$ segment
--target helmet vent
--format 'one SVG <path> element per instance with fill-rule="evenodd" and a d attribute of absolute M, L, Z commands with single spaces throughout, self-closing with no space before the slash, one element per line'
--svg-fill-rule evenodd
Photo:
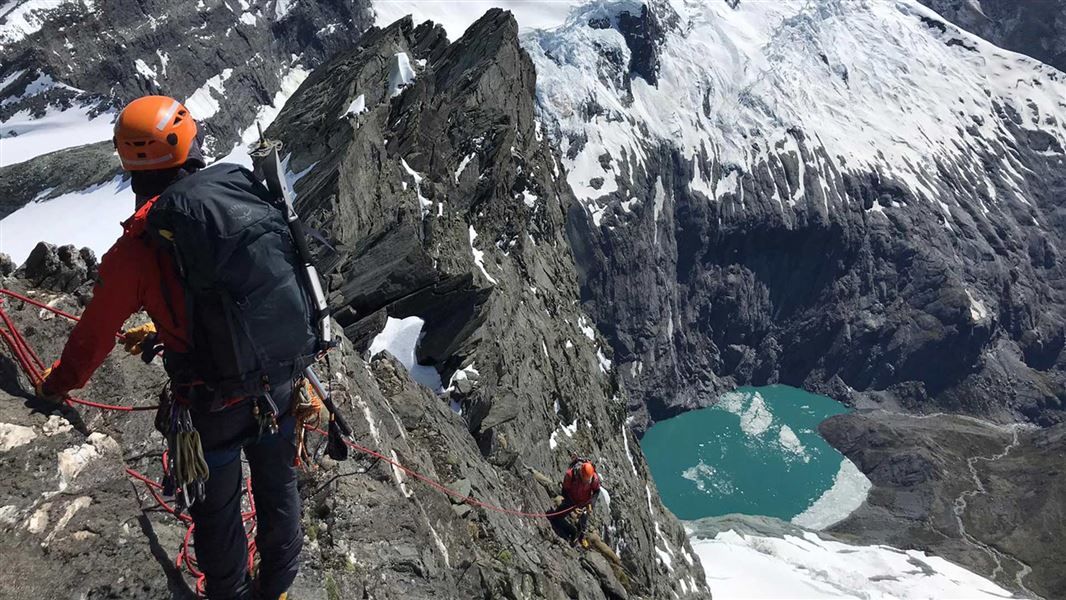
<path fill-rule="evenodd" d="M 182 122 L 182 118 L 180 117 L 175 117 L 173 124 L 175 126 Z"/>

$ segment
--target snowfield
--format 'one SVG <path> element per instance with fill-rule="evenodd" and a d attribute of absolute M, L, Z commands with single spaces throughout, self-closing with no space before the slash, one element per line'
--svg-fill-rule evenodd
<path fill-rule="evenodd" d="M 739 177 L 761 165 L 780 167 L 779 153 L 798 152 L 801 143 L 813 152 L 813 158 L 799 163 L 798 185 L 776 195 L 782 213 L 807 197 L 826 198 L 819 190 L 804 190 L 804 169 L 818 169 L 828 180 L 833 172 L 877 172 L 908 187 L 917 197 L 934 203 L 938 165 L 949 164 L 965 170 L 975 156 L 989 153 L 1002 157 L 995 170 L 1006 172 L 1024 203 L 1024 171 L 1002 140 L 1013 139 L 1010 127 L 1041 131 L 1066 147 L 1066 77 L 1052 67 L 999 48 L 950 26 L 940 31 L 941 18 L 914 0 L 787 2 L 740 2 L 735 10 L 725 1 L 664 0 L 654 3 L 656 14 L 678 17 L 665 33 L 656 85 L 634 75 L 627 86 L 622 78 L 632 54 L 617 27 L 596 28 L 589 22 L 616 23 L 623 10 L 638 15 L 641 2 L 593 2 L 575 9 L 565 25 L 555 29 L 525 33 L 522 41 L 538 68 L 538 101 L 548 128 L 560 143 L 571 186 L 594 219 L 608 195 L 645 168 L 655 144 L 662 142 L 676 147 L 693 166 L 689 188 L 713 201 L 725 195 L 743 195 Z M 993 177 L 979 169 L 971 174 L 994 190 Z M 951 228 L 953 206 L 942 204 L 946 228 Z M 899 207 L 878 205 L 877 210 L 891 211 Z"/>
<path fill-rule="evenodd" d="M 703 565 L 715 600 L 788 599 L 846 599 L 881 600 L 906 599 L 969 600 L 1014 598 L 1012 594 L 986 579 L 938 557 L 914 550 L 900 550 L 885 546 L 855 546 L 821 539 L 813 533 L 806 533 L 801 537 L 787 535 L 781 538 L 739 534 L 731 530 L 716 535 L 713 539 L 694 537 L 689 540 Z"/>
<path fill-rule="evenodd" d="M 78 192 L 65 194 L 50 200 L 32 202 L 0 221 L 0 252 L 8 254 L 16 265 L 22 265 L 34 247 L 42 240 L 56 245 L 72 244 L 78 248 L 89 247 L 96 253 L 98 259 L 109 249 L 122 233 L 121 223 L 134 214 L 135 198 L 128 181 L 124 181 L 122 177 L 117 177 L 111 182 Z"/>

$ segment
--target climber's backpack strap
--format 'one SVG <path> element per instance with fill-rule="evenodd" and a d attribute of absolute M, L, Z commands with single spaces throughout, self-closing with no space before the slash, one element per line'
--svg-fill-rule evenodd
<path fill-rule="evenodd" d="M 293 379 L 313 361 L 319 349 L 312 301 L 299 279 L 300 262 L 284 214 L 271 193 L 245 168 L 224 163 L 201 171 L 174 184 L 155 202 L 147 217 L 147 229 L 152 240 L 172 253 L 183 287 L 191 343 L 188 353 L 167 352 L 164 358 L 169 373 L 180 383 L 194 376 L 221 396 L 260 395 L 269 390 L 272 381 L 279 384 Z"/>

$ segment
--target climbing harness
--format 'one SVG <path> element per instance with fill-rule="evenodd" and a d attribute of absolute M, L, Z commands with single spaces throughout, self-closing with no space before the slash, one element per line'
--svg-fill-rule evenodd
<path fill-rule="evenodd" d="M 163 484 L 131 468 L 124 469 L 128 476 L 144 484 L 149 494 L 161 509 L 188 526 L 175 561 L 175 566 L 188 572 L 196 581 L 196 593 L 203 597 L 205 578 L 190 547 L 194 526 L 191 516 L 183 510 L 196 501 L 197 485 L 202 498 L 202 485 L 209 473 L 197 435 L 191 425 L 187 410 L 174 409 L 181 402 L 171 397 L 166 399 L 161 393 L 161 404 L 152 406 L 126 406 L 98 403 L 71 396 L 64 398 L 67 406 L 80 405 L 107 411 L 156 411 L 156 425 L 158 430 L 162 413 L 174 418 L 169 423 L 180 442 L 169 447 L 162 456 Z M 363 446 L 352 440 L 352 430 L 339 413 L 317 376 L 309 367 L 306 372 L 307 383 L 330 412 L 329 431 L 305 420 L 300 433 L 310 432 L 326 437 L 329 445 L 334 443 L 340 447 L 327 450 L 332 458 L 334 451 L 347 453 L 351 449 L 386 463 L 395 469 L 464 504 L 514 517 L 534 519 L 551 519 L 567 515 L 586 506 L 580 505 L 552 512 L 526 512 L 493 505 L 452 489 L 372 449 Z M 44 363 L 29 345 L 3 307 L 3 295 L 76 322 L 81 318 L 22 294 L 0 287 L 0 333 L 21 368 L 34 384 L 41 380 Z M 250 476 L 245 481 L 245 489 L 249 510 L 241 513 L 248 544 L 248 572 L 254 571 L 256 552 L 255 544 L 256 516 Z M 163 496 L 173 496 L 180 486 L 179 503 L 184 503 L 184 507 L 171 505 Z M 123 335 L 117 332 L 116 336 L 120 341 Z"/>

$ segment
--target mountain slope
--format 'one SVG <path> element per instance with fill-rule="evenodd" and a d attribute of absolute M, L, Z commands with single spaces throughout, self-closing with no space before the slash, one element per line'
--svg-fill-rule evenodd
<path fill-rule="evenodd" d="M 202 0 L 195 4 L 160 0 L 116 2 L 16 0 L 5 4 L 0 20 L 0 129 L 4 142 L 3 166 L 71 145 L 109 139 L 113 112 L 143 94 L 160 93 L 182 99 L 207 128 L 209 152 L 228 151 L 253 121 L 261 105 L 269 105 L 288 79 L 306 77 L 307 70 L 351 43 L 372 21 L 369 3 L 356 0 L 307 1 L 301 0 Z"/>
<path fill-rule="evenodd" d="M 878 402 L 920 410 L 933 406 L 1008 419 L 1059 420 L 1063 400 L 1064 282 L 1061 255 L 1065 226 L 1059 200 L 1066 191 L 1063 163 L 1066 140 L 1066 75 L 1033 60 L 1001 50 L 946 23 L 931 11 L 912 1 L 791 3 L 655 1 L 595 3 L 575 10 L 565 27 L 523 37 L 540 74 L 538 105 L 550 133 L 560 143 L 569 180 L 579 200 L 567 221 L 582 277 L 583 303 L 609 338 L 635 410 L 647 421 L 713 402 L 719 392 L 736 384 L 778 382 L 804 386 L 855 403 Z"/>
<path fill-rule="evenodd" d="M 604 346 L 579 306 L 576 271 L 565 237 L 565 213 L 574 198 L 556 174 L 557 157 L 535 122 L 534 66 L 518 42 L 517 25 L 507 13 L 493 9 L 453 44 L 432 24 L 415 28 L 408 19 L 370 32 L 308 76 L 267 132 L 285 143 L 285 161 L 302 215 L 330 238 L 334 249 L 318 248 L 337 322 L 348 336 L 328 370 L 358 440 L 451 487 L 507 509 L 536 513 L 552 508 L 557 480 L 574 455 L 591 456 L 603 476 L 606 493 L 592 516 L 592 528 L 621 560 L 616 565 L 600 551 L 572 547 L 543 519 L 527 519 L 455 503 L 380 461 L 324 462 L 322 472 L 305 483 L 306 560 L 294 595 L 304 598 L 707 598 L 711 594 L 681 524 L 661 505 L 635 438 Z M 155 475 L 157 443 L 144 416 L 109 415 L 89 423 L 117 443 L 83 478 L 66 482 L 79 504 L 56 500 L 34 519 L 61 482 L 57 454 L 85 443 L 77 432 L 45 436 L 46 419 L 9 398 L 0 420 L 27 441 L 0 455 L 0 471 L 13 483 L 0 498 L 9 535 L 0 546 L 0 555 L 21 554 L 18 589 L 47 598 L 72 592 L 154 598 L 183 584 L 164 564 L 182 532 L 162 515 L 145 515 L 139 531 L 125 532 L 119 518 L 97 524 L 101 510 L 126 487 L 115 473 L 124 462 Z M 86 396 L 148 403 L 161 373 L 115 355 Z M 17 322 L 46 357 L 57 353 L 67 324 L 53 320 L 36 329 L 37 310 L 18 305 Z M 32 566 L 57 564 L 61 559 L 70 565 L 58 591 Z M 26 395 L 9 359 L 3 357 L 1 382 L 9 395 Z M 102 556 L 121 561 L 113 571 L 102 569 Z M 43 540 L 55 545 L 56 559 L 39 546 Z M 128 489 L 121 514 L 132 514 Z M 397 354 L 368 356 L 368 347 Z M 63 296 L 55 301 L 69 309 L 73 300 Z M 27 285 L 12 277 L 4 285 Z"/>

